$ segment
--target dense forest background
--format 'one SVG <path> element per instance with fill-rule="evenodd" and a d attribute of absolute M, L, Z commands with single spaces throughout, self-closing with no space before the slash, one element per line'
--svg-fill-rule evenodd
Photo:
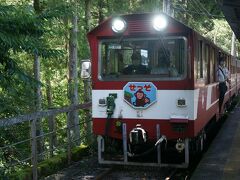
<path fill-rule="evenodd" d="M 0 0 L 0 101 L 0 118 L 4 118 L 43 109 L 71 104 L 71 76 L 69 67 L 72 50 L 71 47 L 71 41 L 77 45 L 77 69 L 79 72 L 80 66 L 80 60 L 90 58 L 88 44 L 86 37 L 86 33 L 97 25 L 103 20 L 109 16 L 128 13 L 157 12 L 162 11 L 163 5 L 163 0 L 123 0 L 119 1 L 113 0 L 22 0 Z M 175 18 L 195 29 L 203 35 L 216 43 L 225 50 L 230 51 L 232 33 L 216 1 L 198 0 L 172 0 L 170 6 L 171 12 Z M 84 102 L 83 83 L 78 75 L 78 102 Z M 39 76 L 36 77 L 36 58 L 39 62 L 40 68 Z M 77 29 L 75 35 L 71 36 L 73 28 Z M 74 17 L 76 21 L 74 25 Z M 36 93 L 37 89 L 40 92 Z"/>

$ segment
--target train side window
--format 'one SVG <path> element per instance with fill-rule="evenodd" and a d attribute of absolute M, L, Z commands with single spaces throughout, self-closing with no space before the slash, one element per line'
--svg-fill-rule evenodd
<path fill-rule="evenodd" d="M 231 71 L 230 69 L 231 74 L 235 74 L 236 72 L 236 62 L 234 57 L 232 57 L 231 60 Z"/>
<path fill-rule="evenodd" d="M 204 72 L 207 82 L 208 85 L 210 82 L 210 57 L 209 46 L 207 43 L 205 46 L 205 54 L 204 52 L 205 56 L 204 61 L 205 59 L 204 64 Z"/>
<path fill-rule="evenodd" d="M 237 73 L 240 73 L 240 62 L 237 61 Z"/>
<path fill-rule="evenodd" d="M 210 62 L 209 67 L 210 73 L 209 71 L 210 79 L 210 83 L 216 82 L 215 81 L 216 77 L 216 72 L 215 74 L 216 70 L 215 63 L 216 55 L 216 51 L 215 49 L 211 47 L 210 50 L 210 60 L 209 64 Z"/>
<path fill-rule="evenodd" d="M 201 40 L 199 40 L 198 45 L 198 52 L 197 67 L 197 78 L 200 79 L 198 78 L 203 78 L 203 41 Z"/>
<path fill-rule="evenodd" d="M 230 72 L 231 69 L 231 57 L 229 56 L 227 56 L 227 60 L 228 64 L 227 67 Z"/>

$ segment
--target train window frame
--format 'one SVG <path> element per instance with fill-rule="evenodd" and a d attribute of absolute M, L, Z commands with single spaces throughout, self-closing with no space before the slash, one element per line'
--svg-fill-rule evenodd
<path fill-rule="evenodd" d="M 210 52 L 209 50 L 210 54 L 209 69 L 210 70 L 209 75 L 210 73 L 210 80 L 209 84 L 214 83 L 215 83 L 217 78 L 216 77 L 216 73 L 217 75 L 216 70 L 216 52 L 217 52 L 215 48 L 212 46 L 210 46 Z"/>
<path fill-rule="evenodd" d="M 210 45 L 206 43 L 204 47 L 204 75 L 206 80 L 206 84 L 210 84 Z"/>
<path fill-rule="evenodd" d="M 113 38 L 109 39 L 103 39 L 99 40 L 98 49 L 98 79 L 101 81 L 126 81 L 133 80 L 137 81 L 141 80 L 166 81 L 176 81 L 183 80 L 187 78 L 187 65 L 189 60 L 188 53 L 188 41 L 187 37 L 183 36 L 174 36 L 168 35 L 170 36 L 160 37 L 151 37 L 147 38 L 137 37 L 133 38 L 129 37 L 125 37 L 125 38 L 120 40 L 120 39 Z M 103 43 L 112 42 L 114 42 L 118 43 L 121 41 L 142 41 L 151 40 L 162 41 L 167 39 L 168 40 L 175 40 L 182 39 L 183 41 L 183 50 L 182 61 L 184 61 L 184 62 L 181 66 L 183 74 L 182 72 L 181 76 L 173 77 L 168 76 L 168 77 L 161 76 L 160 78 L 158 74 L 144 74 L 139 76 L 139 74 L 133 75 L 112 75 L 114 76 L 108 75 L 108 77 L 103 77 L 103 68 L 102 54 L 101 54 Z"/>
<path fill-rule="evenodd" d="M 198 41 L 198 45 L 197 60 L 197 79 L 203 79 L 204 77 L 204 65 L 205 59 L 204 55 L 205 57 L 205 51 L 204 53 L 205 48 L 204 43 L 202 39 L 199 39 Z"/>

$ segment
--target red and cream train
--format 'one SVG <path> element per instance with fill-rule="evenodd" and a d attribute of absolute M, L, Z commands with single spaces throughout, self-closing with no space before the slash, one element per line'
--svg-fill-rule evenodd
<path fill-rule="evenodd" d="M 230 102 L 232 98 L 238 94 L 240 87 L 240 62 L 206 39 L 187 26 L 164 14 L 156 14 L 148 13 L 144 14 L 132 14 L 109 18 L 87 34 L 91 51 L 92 75 L 92 107 L 93 129 L 94 134 L 98 135 L 98 154 L 99 162 L 103 164 L 124 164 L 129 165 L 164 166 L 187 167 L 189 163 L 189 153 L 202 151 L 206 135 L 206 127 L 218 121 L 220 112 L 218 106 L 219 89 L 217 78 L 218 59 L 220 53 L 225 57 L 227 66 L 230 71 L 230 84 L 224 100 L 224 104 Z M 121 152 L 117 158 L 107 156 L 107 148 L 118 141 Z M 134 158 L 145 154 L 154 148 L 155 159 L 145 162 L 140 162 Z M 179 155 L 180 160 L 175 162 L 168 161 L 168 152 Z"/>

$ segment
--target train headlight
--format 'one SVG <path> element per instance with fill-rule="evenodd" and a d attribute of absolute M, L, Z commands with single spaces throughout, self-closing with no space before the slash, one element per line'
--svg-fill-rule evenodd
<path fill-rule="evenodd" d="M 153 22 L 153 28 L 157 31 L 161 31 L 165 29 L 167 27 L 168 23 L 166 17 L 162 15 L 158 15 L 154 17 Z"/>
<path fill-rule="evenodd" d="M 112 23 L 112 30 L 116 33 L 122 33 L 126 30 L 127 26 L 125 21 L 124 20 L 120 18 L 117 18 L 113 20 Z"/>

